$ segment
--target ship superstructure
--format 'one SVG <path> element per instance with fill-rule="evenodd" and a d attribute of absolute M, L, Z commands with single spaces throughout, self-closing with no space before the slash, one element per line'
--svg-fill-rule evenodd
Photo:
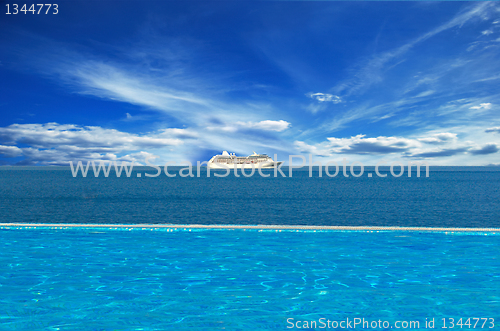
<path fill-rule="evenodd" d="M 278 166 L 283 162 L 279 161 L 275 161 L 270 157 L 266 154 L 258 154 L 254 151 L 252 155 L 246 156 L 237 156 L 233 153 L 228 153 L 227 151 L 223 151 L 221 155 L 216 155 L 211 158 L 208 162 L 209 168 L 217 169 L 238 168 L 263 168 L 273 168 Z"/>

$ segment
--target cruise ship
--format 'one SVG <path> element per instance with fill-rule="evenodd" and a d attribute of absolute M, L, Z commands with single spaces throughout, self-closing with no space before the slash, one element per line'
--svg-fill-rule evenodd
<path fill-rule="evenodd" d="M 245 157 L 237 156 L 233 153 L 228 153 L 227 151 L 223 151 L 221 155 L 216 155 L 211 158 L 208 162 L 208 167 L 214 169 L 225 169 L 229 168 L 232 169 L 236 167 L 240 169 L 242 168 L 247 169 L 256 168 L 272 168 L 277 167 L 282 164 L 282 161 L 274 161 L 272 158 L 265 154 L 258 154 L 253 151 L 253 154 Z"/>

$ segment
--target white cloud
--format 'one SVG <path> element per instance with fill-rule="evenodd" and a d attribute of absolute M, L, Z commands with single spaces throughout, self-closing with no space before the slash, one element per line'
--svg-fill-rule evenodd
<path fill-rule="evenodd" d="M 315 99 L 320 102 L 327 102 L 338 103 L 342 102 L 341 98 L 339 96 L 325 93 L 307 93 L 309 94 L 305 94 L 309 97 Z"/>
<path fill-rule="evenodd" d="M 151 162 L 161 165 L 168 161 L 175 160 L 179 165 L 187 162 L 206 161 L 214 150 L 228 150 L 245 156 L 253 150 L 270 154 L 274 153 L 287 154 L 284 150 L 292 150 L 292 145 L 280 139 L 275 133 L 281 132 L 290 127 L 290 123 L 283 120 L 275 121 L 265 120 L 252 122 L 238 122 L 231 126 L 218 126 L 211 128 L 207 127 L 195 131 L 189 128 L 167 128 L 141 134 L 123 132 L 118 130 L 105 128 L 52 123 L 42 124 L 17 124 L 6 127 L 0 127 L 0 154 L 9 157 L 22 156 L 24 159 L 16 164 L 23 165 L 68 165 L 69 161 L 134 161 L 138 164 L 144 164 L 145 156 L 157 155 L 158 158 Z M 238 130 L 238 134 L 228 134 Z"/>
<path fill-rule="evenodd" d="M 473 106 L 468 109 L 472 109 L 477 110 L 483 109 L 487 110 L 491 109 L 492 105 L 491 103 L 482 103 L 478 106 Z"/>
<path fill-rule="evenodd" d="M 436 134 L 431 135 L 433 136 L 423 138 L 419 138 L 418 140 L 425 143 L 435 144 L 439 144 L 455 140 L 457 139 L 457 134 L 453 133 L 438 133 Z"/>
<path fill-rule="evenodd" d="M 243 122 L 239 121 L 233 124 L 226 124 L 218 126 L 211 126 L 206 128 L 212 131 L 216 131 L 235 132 L 240 130 L 251 129 L 269 131 L 281 132 L 289 128 L 291 124 L 289 122 L 282 120 L 275 121 L 271 120 L 264 120 L 259 122 Z"/>
<path fill-rule="evenodd" d="M 493 132 L 500 133 L 500 127 L 490 127 L 492 128 L 488 128 L 484 131 L 488 133 Z"/>
<path fill-rule="evenodd" d="M 8 146 L 0 145 L 0 155 L 2 155 L 6 157 L 16 157 L 22 155 L 22 153 L 21 149 L 16 146 Z"/>
<path fill-rule="evenodd" d="M 356 161 L 361 162 L 366 165 L 374 165 L 383 159 L 386 165 L 397 160 L 405 164 L 411 160 L 427 159 L 434 165 L 486 165 L 494 162 L 500 151 L 500 142 L 496 137 L 484 132 L 484 128 L 464 126 L 465 127 L 453 127 L 447 132 L 432 131 L 424 132 L 414 136 L 407 137 L 389 136 L 367 137 L 363 134 L 345 138 L 330 137 L 325 141 L 313 144 L 302 141 L 295 141 L 295 147 L 297 151 L 315 156 L 321 156 L 321 162 L 334 161 L 338 162 L 345 156 L 349 162 Z M 494 127 L 486 130 L 486 132 L 500 132 L 500 127 Z"/>
<path fill-rule="evenodd" d="M 489 35 L 494 33 L 493 30 L 489 29 L 490 30 L 485 30 L 481 32 L 483 36 L 484 35 Z"/>
<path fill-rule="evenodd" d="M 174 137 L 180 139 L 192 139 L 199 138 L 200 134 L 197 132 L 190 129 L 170 128 L 166 128 L 168 129 L 163 129 L 159 130 L 157 136 L 160 137 Z"/>
<path fill-rule="evenodd" d="M 361 134 L 350 138 L 336 138 L 332 137 L 327 139 L 330 143 L 332 153 L 365 154 L 382 154 L 399 153 L 404 152 L 412 148 L 420 147 L 421 145 L 419 141 L 413 139 L 409 139 L 401 137 L 390 137 L 382 136 L 371 138 L 365 138 L 365 135 Z"/>
<path fill-rule="evenodd" d="M 38 163 L 47 164 L 64 164 L 71 160 L 132 160 L 132 156 L 128 155 L 120 156 L 118 155 L 132 152 L 141 153 L 146 153 L 143 149 L 161 149 L 184 144 L 182 139 L 198 137 L 195 133 L 185 129 L 166 129 L 143 135 L 133 134 L 116 130 L 92 126 L 80 126 L 69 124 L 49 123 L 45 124 L 16 124 L 0 128 L 0 142 L 11 144 L 21 144 L 30 146 L 21 148 L 14 146 L 8 146 L 0 145 L 0 153 L 9 157 L 22 156 L 26 158 L 26 164 Z"/>
<path fill-rule="evenodd" d="M 494 143 L 490 143 L 481 147 L 469 150 L 469 154 L 470 153 L 474 155 L 485 155 L 497 153 L 499 150 L 498 145 Z"/>
<path fill-rule="evenodd" d="M 151 147 L 155 148 L 182 144 L 182 140 L 171 137 L 161 136 L 157 134 L 145 136 L 123 132 L 113 129 L 105 129 L 100 127 L 88 126 L 83 127 L 71 124 L 61 125 L 57 123 L 48 123 L 46 124 L 14 124 L 7 127 L 0 128 L 0 140 L 28 144 L 34 147 L 45 148 L 65 146 L 93 147 L 98 148 L 118 148 L 130 150 Z"/>
<path fill-rule="evenodd" d="M 384 154 L 395 154 L 407 153 L 411 150 L 421 147 L 423 145 L 416 139 L 410 139 L 402 137 L 389 137 L 383 136 L 368 138 L 363 133 L 349 138 L 343 138 L 329 137 L 326 142 L 314 145 L 308 144 L 302 141 L 295 141 L 295 148 L 301 152 L 321 156 L 333 156 L 337 154 L 377 155 Z"/>
<path fill-rule="evenodd" d="M 247 127 L 255 129 L 263 130 L 268 131 L 274 131 L 281 132 L 289 128 L 290 127 L 290 123 L 286 121 L 282 120 L 276 121 L 269 120 L 266 120 L 258 122 L 237 123 L 239 124 L 243 127 Z"/>

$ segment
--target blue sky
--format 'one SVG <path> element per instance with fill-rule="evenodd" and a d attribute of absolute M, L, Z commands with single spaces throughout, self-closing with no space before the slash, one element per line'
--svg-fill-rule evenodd
<path fill-rule="evenodd" d="M 145 156 L 158 156 L 155 163 L 163 164 L 167 161 L 205 161 L 223 150 L 246 156 L 254 151 L 287 159 L 290 154 L 312 154 L 317 161 L 343 160 L 358 161 L 368 165 L 383 160 L 404 162 L 425 160 L 434 165 L 479 165 L 500 164 L 500 60 L 500 3 L 482 2 L 390 2 L 164 1 L 65 1 L 60 3 L 58 15 L 2 14 L 0 32 L 0 164 L 41 165 L 61 165 L 80 160 L 124 160 L 144 163 Z"/>

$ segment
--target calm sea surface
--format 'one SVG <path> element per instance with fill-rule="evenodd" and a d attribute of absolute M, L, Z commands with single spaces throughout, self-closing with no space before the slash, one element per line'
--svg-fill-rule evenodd
<path fill-rule="evenodd" d="M 248 224 L 325 225 L 420 226 L 447 227 L 500 227 L 500 167 L 432 167 L 429 178 L 404 175 L 396 179 L 389 174 L 386 178 L 378 178 L 371 169 L 365 169 L 364 176 L 344 178 L 341 171 L 336 177 L 318 176 L 318 172 L 313 172 L 313 178 L 309 177 L 309 171 L 294 170 L 293 177 L 276 178 L 271 170 L 266 172 L 272 175 L 266 179 L 258 175 L 248 178 L 231 175 L 225 178 L 207 177 L 204 170 L 199 178 L 168 177 L 164 174 L 155 178 L 145 177 L 145 169 L 135 169 L 130 179 L 123 175 L 119 178 L 112 172 L 107 179 L 102 175 L 97 179 L 90 173 L 85 179 L 81 176 L 74 178 L 69 168 L 13 168 L 2 167 L 0 171 L 0 222 L 73 223 L 91 223 L 130 224 L 134 223 L 177 224 Z M 372 178 L 367 177 L 369 172 L 374 173 Z M 149 173 L 155 173 L 151 168 L 147 168 Z"/>

